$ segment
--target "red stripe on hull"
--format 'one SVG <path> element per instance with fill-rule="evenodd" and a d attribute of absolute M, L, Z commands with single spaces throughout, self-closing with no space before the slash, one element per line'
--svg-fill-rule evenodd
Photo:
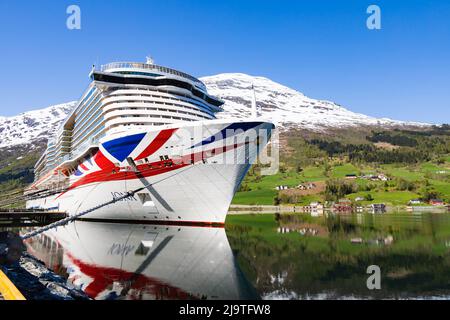
<path fill-rule="evenodd" d="M 102 169 L 109 169 L 114 167 L 114 165 L 110 160 L 106 158 L 100 150 L 99 150 L 93 158 L 98 167 Z"/>
<path fill-rule="evenodd" d="M 89 174 L 72 184 L 66 192 L 80 186 L 92 183 L 99 182 L 117 181 L 137 179 L 141 176 L 148 177 L 157 175 L 175 170 L 187 166 L 187 164 L 180 165 L 175 165 L 171 167 L 166 167 L 155 169 L 146 169 L 142 168 L 143 165 L 137 166 L 141 172 L 139 176 L 134 172 L 130 171 L 122 172 L 117 172 L 121 168 L 112 168 L 99 171 Z"/>
<path fill-rule="evenodd" d="M 169 129 L 161 131 L 155 138 L 146 148 L 135 160 L 139 160 L 149 156 L 161 148 L 161 146 L 165 144 L 170 138 L 177 129 L 175 128 L 173 129 Z"/>
<path fill-rule="evenodd" d="M 138 165 L 139 175 L 132 171 L 120 171 L 120 168 L 114 166 L 109 160 L 105 158 L 112 166 L 108 168 L 88 174 L 74 183 L 64 192 L 57 197 L 58 198 L 67 192 L 83 185 L 98 182 L 116 181 L 138 179 L 142 177 L 148 177 L 157 175 L 180 169 L 213 156 L 216 155 L 227 152 L 249 143 L 248 141 L 244 143 L 231 145 L 225 147 L 217 148 L 206 151 L 202 151 L 183 156 L 179 159 L 168 160 L 147 164 Z M 193 163 L 189 161 L 193 159 Z"/>

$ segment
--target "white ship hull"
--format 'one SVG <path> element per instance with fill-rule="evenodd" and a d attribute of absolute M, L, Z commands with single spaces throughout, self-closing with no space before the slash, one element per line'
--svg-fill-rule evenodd
<path fill-rule="evenodd" d="M 119 148 L 126 149 L 126 158 L 116 145 L 111 145 L 111 141 L 127 141 L 137 133 L 102 138 L 97 154 L 80 165 L 75 174 L 70 175 L 69 188 L 63 192 L 27 201 L 27 207 L 63 211 L 70 215 L 74 215 L 125 195 L 128 191 L 145 188 L 134 195 L 98 209 L 82 217 L 86 219 L 109 220 L 142 221 L 165 223 L 223 224 L 232 199 L 246 173 L 269 138 L 273 125 L 265 122 L 229 122 L 215 120 L 188 124 L 181 126 L 143 132 L 144 136 L 132 149 L 122 143 Z M 220 139 L 204 140 L 209 136 L 213 136 L 227 128 L 244 128 L 238 134 Z M 259 138 L 248 134 L 249 130 L 257 130 Z M 130 167 L 130 158 L 137 164 L 135 168 Z M 164 140 L 159 139 L 169 131 Z M 144 161 L 142 156 L 149 154 Z"/>

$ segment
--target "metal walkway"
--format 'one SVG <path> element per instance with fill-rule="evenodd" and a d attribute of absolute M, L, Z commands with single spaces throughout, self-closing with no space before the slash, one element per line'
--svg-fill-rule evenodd
<path fill-rule="evenodd" d="M 65 212 L 56 212 L 41 210 L 14 209 L 13 209 L 0 209 L 0 226 L 9 226 L 11 225 L 16 226 L 25 225 L 40 224 L 40 225 L 54 222 L 63 219 L 67 216 Z"/>

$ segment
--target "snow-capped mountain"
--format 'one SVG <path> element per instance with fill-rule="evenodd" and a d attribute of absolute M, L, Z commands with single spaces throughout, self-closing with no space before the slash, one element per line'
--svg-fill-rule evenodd
<path fill-rule="evenodd" d="M 232 117 L 247 118 L 250 114 L 252 93 L 252 84 L 254 87 L 259 113 L 262 118 L 273 121 L 282 129 L 295 127 L 318 131 L 322 131 L 328 128 L 337 128 L 366 125 L 377 126 L 428 126 L 427 124 L 406 122 L 375 118 L 352 112 L 332 102 L 313 99 L 307 97 L 301 93 L 263 77 L 254 77 L 249 75 L 237 73 L 229 73 L 201 78 L 211 94 L 225 100 L 224 111 L 216 115 L 220 118 L 228 118 Z M 24 113 L 11 117 L 0 117 L 0 148 L 27 144 L 31 146 L 46 140 L 51 133 L 55 132 L 59 124 L 74 107 L 77 102 L 70 102 Z"/>
<path fill-rule="evenodd" d="M 208 88 L 208 92 L 220 98 L 225 101 L 224 112 L 217 114 L 221 118 L 231 117 L 246 118 L 251 115 L 251 102 L 253 93 L 252 84 L 254 88 L 259 114 L 264 119 L 274 121 L 281 129 L 296 127 L 318 131 L 322 131 L 328 128 L 337 128 L 361 126 L 429 126 L 428 124 L 398 121 L 385 118 L 376 118 L 352 112 L 335 103 L 327 101 L 312 99 L 297 91 L 263 77 L 256 77 L 238 73 L 222 74 L 201 78 Z"/>
<path fill-rule="evenodd" d="M 32 144 L 46 140 L 51 133 L 55 132 L 61 122 L 73 108 L 77 102 L 71 102 L 52 106 L 43 109 L 26 112 L 12 117 L 0 117 L 0 148 L 24 144 Z"/>

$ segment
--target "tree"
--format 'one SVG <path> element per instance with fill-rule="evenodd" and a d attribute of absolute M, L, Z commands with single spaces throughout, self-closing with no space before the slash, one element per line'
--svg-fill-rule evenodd
<path fill-rule="evenodd" d="M 356 192 L 357 192 L 357 187 L 355 184 L 351 183 L 338 179 L 330 179 L 326 181 L 326 187 L 325 192 L 326 200 L 338 200 L 346 195 Z"/>
<path fill-rule="evenodd" d="M 280 205 L 281 201 L 281 200 L 278 195 L 274 197 L 273 201 L 274 205 Z"/>
<path fill-rule="evenodd" d="M 324 176 L 329 177 L 330 175 L 331 167 L 327 161 L 324 165 L 324 169 L 323 174 Z"/>
<path fill-rule="evenodd" d="M 424 193 L 421 199 L 422 201 L 427 202 L 428 202 L 433 199 L 436 199 L 440 197 L 440 194 L 435 190 L 429 190 L 427 189 Z"/>
<path fill-rule="evenodd" d="M 404 191 L 411 191 L 415 190 L 416 187 L 414 183 L 401 178 L 398 178 L 396 181 L 397 186 L 397 190 Z"/>

